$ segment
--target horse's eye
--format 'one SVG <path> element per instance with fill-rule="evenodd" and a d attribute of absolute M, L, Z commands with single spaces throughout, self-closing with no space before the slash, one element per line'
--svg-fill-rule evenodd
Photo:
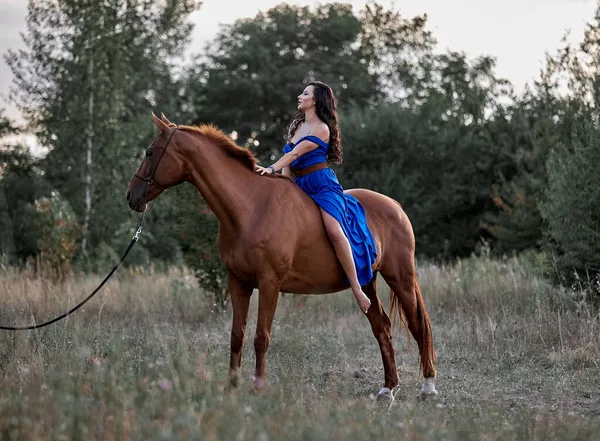
<path fill-rule="evenodd" d="M 153 151 L 151 149 L 147 149 L 149 150 L 146 150 L 146 157 L 148 157 L 152 156 Z"/>

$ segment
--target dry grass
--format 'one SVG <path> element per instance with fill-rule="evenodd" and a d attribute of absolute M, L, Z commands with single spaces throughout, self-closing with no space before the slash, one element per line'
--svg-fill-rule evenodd
<path fill-rule="evenodd" d="M 406 332 L 394 332 L 401 383 L 392 407 L 377 405 L 372 398 L 382 385 L 383 373 L 379 351 L 368 325 L 349 293 L 321 296 L 283 296 L 280 301 L 268 357 L 269 391 L 259 396 L 250 393 L 247 380 L 237 391 L 225 393 L 228 363 L 230 314 L 219 315 L 187 275 L 175 270 L 167 275 L 122 273 L 79 312 L 67 320 L 37 331 L 0 333 L 0 440 L 68 439 L 73 440 L 159 440 L 168 439 L 263 440 L 396 439 L 595 440 L 600 426 L 600 323 L 598 314 L 578 302 L 578 294 L 555 289 L 534 275 L 524 261 L 497 262 L 482 258 L 465 260 L 446 267 L 423 265 L 418 273 L 432 322 L 438 359 L 438 402 L 422 402 L 416 399 L 419 383 L 417 350 L 413 339 L 408 349 Z M 56 286 L 31 275 L 7 271 L 0 276 L 1 324 L 31 324 L 33 316 L 39 323 L 75 304 L 101 280 L 94 277 L 72 278 Z M 243 369 L 246 380 L 252 375 L 254 357 L 252 343 L 257 301 L 253 299 Z M 381 282 L 380 295 L 387 305 L 388 288 Z"/>

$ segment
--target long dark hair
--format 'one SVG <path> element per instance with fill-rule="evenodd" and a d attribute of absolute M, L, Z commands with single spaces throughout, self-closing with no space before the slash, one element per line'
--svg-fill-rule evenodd
<path fill-rule="evenodd" d="M 319 81 L 311 81 L 308 85 L 313 86 L 313 91 L 315 98 L 315 107 L 316 113 L 320 120 L 326 123 L 330 132 L 329 147 L 327 157 L 328 162 L 339 165 L 342 161 L 342 154 L 340 134 L 339 123 L 337 112 L 336 100 L 332 90 L 327 84 Z M 303 111 L 299 110 L 295 115 L 288 129 L 288 142 L 290 142 L 300 123 L 305 121 L 305 115 Z"/>

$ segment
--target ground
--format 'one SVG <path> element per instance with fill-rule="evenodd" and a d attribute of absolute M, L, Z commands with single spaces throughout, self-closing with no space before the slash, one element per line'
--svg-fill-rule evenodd
<path fill-rule="evenodd" d="M 418 400 L 420 381 L 417 345 L 399 328 L 393 333 L 401 382 L 394 403 L 373 400 L 384 380 L 379 348 L 350 292 L 321 296 L 283 295 L 278 306 L 268 358 L 269 389 L 260 395 L 252 394 L 249 379 L 253 372 L 254 356 L 252 343 L 256 317 L 256 297 L 252 301 L 241 385 L 237 390 L 226 391 L 229 350 L 230 312 L 220 313 L 188 275 L 178 269 L 166 274 L 141 274 L 131 270 L 121 271 L 87 306 L 68 319 L 38 331 L 0 332 L 0 432 L 3 440 L 70 439 L 101 440 L 124 439 L 139 440 L 188 439 L 235 440 L 353 440 L 373 439 L 466 440 L 475 439 L 596 440 L 600 424 L 600 325 L 599 314 L 580 300 L 583 293 L 552 287 L 536 275 L 534 267 L 516 259 L 499 262 L 480 257 L 445 266 L 419 264 L 419 278 L 431 319 L 438 360 L 436 386 L 440 394 L 438 400 Z M 28 274 L 5 270 L 0 280 L 1 322 L 6 325 L 31 323 L 32 314 L 40 322 L 73 305 L 93 289 L 102 277 L 74 277 L 57 284 Z M 378 292 L 387 306 L 389 289 L 381 282 Z"/>

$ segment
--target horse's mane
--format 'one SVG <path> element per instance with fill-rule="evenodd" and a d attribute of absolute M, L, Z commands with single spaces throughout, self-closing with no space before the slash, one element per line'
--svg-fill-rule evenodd
<path fill-rule="evenodd" d="M 251 150 L 239 146 L 220 129 L 210 124 L 202 124 L 198 126 L 188 126 L 182 125 L 177 127 L 180 129 L 200 134 L 207 137 L 217 145 L 230 156 L 236 159 L 245 165 L 251 170 L 254 171 L 258 162 L 254 154 Z"/>

